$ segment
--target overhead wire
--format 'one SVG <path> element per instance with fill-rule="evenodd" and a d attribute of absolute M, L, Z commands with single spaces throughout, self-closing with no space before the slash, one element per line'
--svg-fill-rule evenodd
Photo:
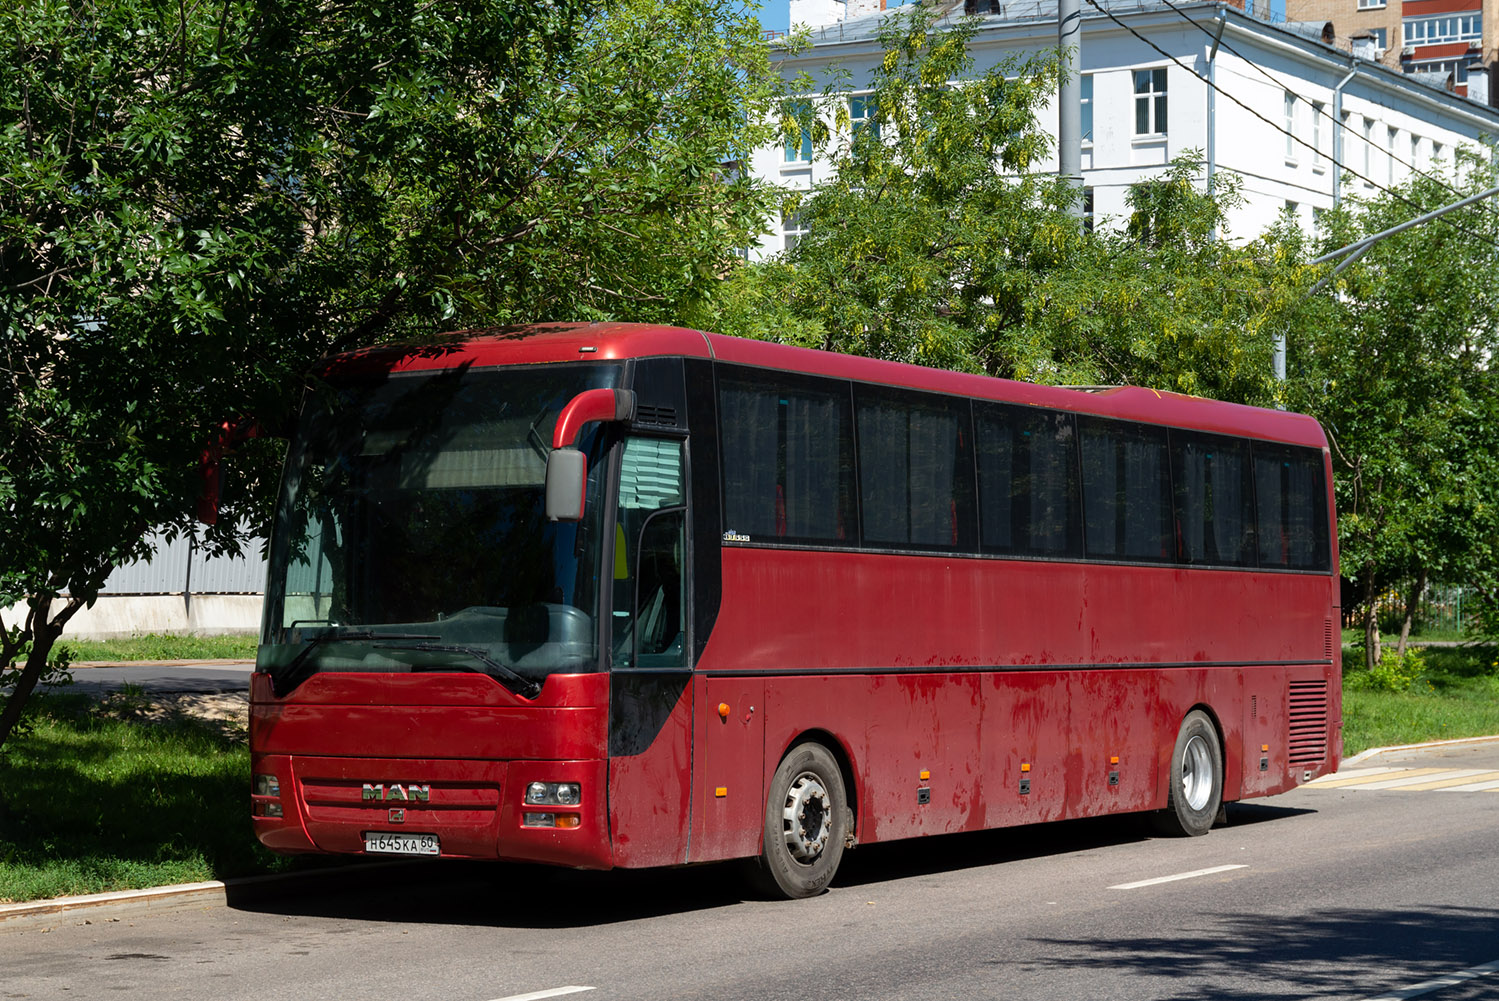
<path fill-rule="evenodd" d="M 1096 0 L 1088 0 L 1089 4 L 1137 39 L 1181 69 L 1204 82 L 1218 94 L 1229 100 L 1254 117 L 1320 157 L 1321 151 L 1277 122 L 1273 121 L 1212 81 L 1206 79 L 1193 69 L 1130 26 Z M 1335 168 L 1362 180 L 1365 184 L 1389 195 L 1411 208 L 1421 212 L 1426 210 L 1424 206 L 1334 158 L 1330 158 Z M 1499 250 L 1499 244 L 1493 237 L 1473 231 L 1451 220 L 1440 218 L 1441 222 L 1472 238 L 1488 243 Z M 1240 59 L 1245 57 L 1234 51 Z"/>
<path fill-rule="evenodd" d="M 1338 120 L 1324 107 L 1297 92 L 1284 81 L 1278 80 L 1257 63 L 1243 55 L 1218 37 L 1219 47 L 1240 59 L 1274 85 L 1310 106 L 1314 114 L 1318 114 L 1327 119 L 1336 128 L 1340 128 L 1356 139 L 1367 140 L 1357 134 L 1350 125 Z M 1466 194 L 1438 175 L 1421 170 L 1414 164 L 1396 155 L 1392 147 L 1387 154 L 1392 161 L 1406 167 L 1413 173 L 1434 181 L 1460 197 Z M 1215 37 L 1208 27 L 1168 0 L 1160 0 L 1164 5 L 1210 37 Z M 1314 152 L 1322 154 L 1313 146 Z"/>

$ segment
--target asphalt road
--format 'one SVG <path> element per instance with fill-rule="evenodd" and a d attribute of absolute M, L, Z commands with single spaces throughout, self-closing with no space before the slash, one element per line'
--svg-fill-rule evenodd
<path fill-rule="evenodd" d="M 127 683 L 136 684 L 151 694 L 207 694 L 248 691 L 253 662 L 232 665 L 214 664 L 133 664 L 103 667 L 75 667 L 70 671 L 74 682 L 63 689 L 96 696 L 118 689 Z"/>
<path fill-rule="evenodd" d="M 369 871 L 360 889 L 260 904 L 78 924 L 86 915 L 0 934 L 0 998 L 383 999 L 462 1001 L 559 996 L 560 987 L 588 987 L 583 999 L 894 999 L 1377 998 L 1467 970 L 1469 978 L 1397 996 L 1453 1001 L 1499 998 L 1499 791 L 1450 791 L 1499 768 L 1499 747 L 1365 762 L 1348 782 L 1230 808 L 1230 824 L 1198 839 L 1151 839 L 1136 819 L 1114 818 L 859 848 L 849 855 L 831 892 L 800 903 L 745 901 L 731 865 L 651 872 L 582 873 L 521 866 L 433 863 Z"/>

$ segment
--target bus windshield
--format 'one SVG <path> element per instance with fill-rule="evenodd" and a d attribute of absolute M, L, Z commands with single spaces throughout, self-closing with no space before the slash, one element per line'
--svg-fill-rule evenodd
<path fill-rule="evenodd" d="M 544 512 L 544 468 L 559 410 L 580 391 L 616 385 L 620 367 L 597 364 L 392 374 L 322 386 L 309 394 L 287 462 L 273 537 L 263 634 L 257 669 L 269 673 L 276 693 L 283 696 L 317 672 L 478 672 L 521 695 L 534 696 L 547 675 L 597 669 L 598 521 L 601 509 L 600 431 L 591 428 L 579 443 L 590 455 L 587 511 L 581 523 L 548 522 Z"/>

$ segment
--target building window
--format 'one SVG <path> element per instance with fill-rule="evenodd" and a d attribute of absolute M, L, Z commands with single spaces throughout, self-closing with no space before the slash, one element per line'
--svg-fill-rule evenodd
<path fill-rule="evenodd" d="M 1419 169 L 1421 140 L 1418 136 L 1412 133 L 1410 137 L 1410 146 L 1409 161 L 1411 169 L 1415 170 Z"/>
<path fill-rule="evenodd" d="M 866 129 L 876 142 L 880 137 L 879 125 L 875 118 L 876 105 L 872 95 L 858 95 L 849 97 L 849 110 L 852 135 L 857 138 Z"/>
<path fill-rule="evenodd" d="M 1386 7 L 1386 0 L 1357 0 L 1357 7 L 1359 10 L 1380 9 Z"/>
<path fill-rule="evenodd" d="M 784 216 L 782 225 L 783 245 L 783 250 L 788 251 L 792 250 L 809 231 L 800 212 L 795 212 Z"/>
<path fill-rule="evenodd" d="M 1135 98 L 1135 135 L 1163 135 L 1167 129 L 1167 95 L 1166 90 L 1167 72 L 1165 67 L 1151 69 L 1135 70 L 1133 74 Z"/>
<path fill-rule="evenodd" d="M 793 131 L 786 136 L 784 151 L 784 163 L 810 163 L 812 156 L 812 136 L 809 122 L 798 130 L 793 125 Z M 811 105 L 804 103 L 797 103 L 788 108 L 788 113 L 796 119 L 805 121 L 811 113 Z"/>
<path fill-rule="evenodd" d="M 1382 57 L 1387 48 L 1387 29 L 1383 27 L 1366 29 L 1367 33 L 1373 38 L 1375 49 L 1374 59 L 1378 59 Z"/>
<path fill-rule="evenodd" d="M 1443 147 L 1441 143 L 1434 140 L 1432 146 L 1431 162 L 1434 167 L 1439 165 L 1443 154 Z"/>
<path fill-rule="evenodd" d="M 1451 74 L 1455 85 L 1466 84 L 1468 77 L 1468 62 L 1464 59 L 1448 59 L 1448 60 L 1408 61 L 1404 63 L 1404 70 L 1408 73 L 1430 73 Z"/>
<path fill-rule="evenodd" d="M 1374 121 L 1366 116 L 1363 121 L 1363 141 L 1362 170 L 1365 185 L 1373 185 L 1371 167 L 1373 144 Z"/>
<path fill-rule="evenodd" d="M 1318 102 L 1312 102 L 1312 130 L 1313 168 L 1317 170 L 1324 169 L 1323 144 L 1323 119 L 1326 115 L 1325 104 Z"/>
<path fill-rule="evenodd" d="M 1083 224 L 1085 231 L 1091 232 L 1094 230 L 1095 196 L 1094 188 L 1086 186 L 1083 190 Z"/>
<path fill-rule="evenodd" d="M 1480 40 L 1482 36 L 1482 12 L 1475 11 L 1470 13 L 1457 13 L 1426 17 L 1409 17 L 1402 20 L 1403 45 L 1428 45 Z"/>
<path fill-rule="evenodd" d="M 1080 121 L 1081 141 L 1090 144 L 1093 140 L 1093 75 L 1084 73 L 1080 78 Z"/>
<path fill-rule="evenodd" d="M 1390 126 L 1387 130 L 1387 184 L 1393 185 L 1395 181 L 1395 170 L 1398 130 Z"/>
<path fill-rule="evenodd" d="M 1296 96 L 1287 90 L 1283 95 L 1285 128 L 1285 157 L 1287 161 L 1294 161 L 1296 157 L 1295 130 L 1295 118 Z"/>

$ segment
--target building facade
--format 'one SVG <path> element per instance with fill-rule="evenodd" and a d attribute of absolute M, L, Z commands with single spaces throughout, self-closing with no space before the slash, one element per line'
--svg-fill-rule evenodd
<path fill-rule="evenodd" d="M 1444 86 L 1449 77 L 1456 92 L 1490 103 L 1499 102 L 1499 90 L 1489 86 L 1491 69 L 1499 58 L 1499 36 L 1495 36 L 1499 15 L 1499 0 L 1286 0 L 1287 19 L 1331 22 L 1345 49 L 1352 51 L 1366 43 L 1372 48 L 1371 57 L 1390 67 L 1412 74 L 1432 75 Z M 1474 70 L 1484 71 L 1475 80 Z"/>
<path fill-rule="evenodd" d="M 1082 166 L 1088 205 L 1101 225 L 1120 225 L 1127 217 L 1126 195 L 1131 184 L 1160 175 L 1174 157 L 1195 150 L 1205 157 L 1204 175 L 1231 172 L 1241 180 L 1244 203 L 1226 220 L 1229 239 L 1252 239 L 1287 209 L 1310 231 L 1317 213 L 1350 196 L 1367 197 L 1408 178 L 1412 171 L 1450 170 L 1457 147 L 1479 149 L 1499 133 L 1499 111 L 1384 63 L 1357 58 L 1324 40 L 1325 33 L 1269 23 L 1233 7 L 1214 3 L 1162 5 L 1147 2 L 1110 5 L 1109 17 L 1084 3 L 1080 59 L 1083 127 Z M 833 63 L 850 72 L 855 89 L 847 95 L 850 124 L 857 129 L 872 110 L 858 82 L 867 81 L 882 55 L 877 38 L 881 20 L 893 11 L 811 27 L 813 45 L 779 64 L 788 78 L 804 70 L 821 83 Z M 1056 5 L 1016 0 L 983 17 L 970 48 L 980 73 L 1013 53 L 1043 52 L 1056 46 Z M 757 176 L 790 188 L 810 189 L 829 173 L 830 164 L 814 155 L 809 137 L 756 151 L 750 167 Z M 793 245 L 803 231 L 796 216 L 788 216 L 752 252 L 765 257 Z M 1043 121 L 1055 134 L 1057 114 L 1055 106 L 1043 110 Z M 943 19 L 963 17 L 963 3 L 951 4 Z M 1056 170 L 1054 157 L 1041 170 Z"/>

